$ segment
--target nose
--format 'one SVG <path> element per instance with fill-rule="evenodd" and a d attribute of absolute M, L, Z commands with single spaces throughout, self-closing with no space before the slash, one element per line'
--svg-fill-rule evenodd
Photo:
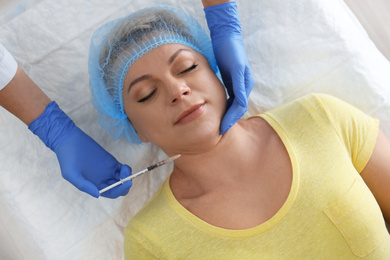
<path fill-rule="evenodd" d="M 187 97 L 191 94 L 191 89 L 185 82 L 181 82 L 181 81 L 171 85 L 168 87 L 169 91 L 169 100 L 170 104 L 174 105 L 174 104 L 178 103 L 182 100 Z"/>

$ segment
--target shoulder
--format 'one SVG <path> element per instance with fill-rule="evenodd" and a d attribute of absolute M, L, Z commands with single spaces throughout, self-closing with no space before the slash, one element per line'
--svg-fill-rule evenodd
<path fill-rule="evenodd" d="M 331 118 L 348 116 L 360 116 L 366 114 L 358 108 L 359 103 L 352 104 L 344 100 L 331 95 L 320 93 L 314 93 L 309 95 L 302 97 L 290 103 L 297 103 L 305 106 L 307 110 L 315 110 L 322 113 L 326 113 L 327 117 Z"/>
<path fill-rule="evenodd" d="M 346 124 L 350 122 L 361 121 L 367 116 L 356 108 L 342 100 L 327 94 L 313 93 L 296 99 L 264 113 L 250 118 L 259 117 L 263 119 L 280 135 L 285 134 L 294 139 L 298 138 L 300 140 L 310 135 L 316 136 L 317 132 L 325 133 L 328 135 L 339 134 L 347 127 Z"/>
<path fill-rule="evenodd" d="M 326 94 L 318 93 L 311 93 L 313 94 L 306 95 L 295 99 L 291 101 L 288 101 L 270 110 L 269 110 L 262 114 L 252 116 L 251 118 L 256 117 L 260 117 L 264 114 L 266 115 L 289 114 L 307 111 L 307 110 L 311 111 L 324 110 L 324 106 L 327 106 L 332 103 L 342 102 L 342 101 L 332 96 Z"/>
<path fill-rule="evenodd" d="M 164 184 L 163 184 L 154 196 L 135 214 L 129 221 L 127 225 L 126 230 L 130 230 L 137 227 L 137 228 L 144 223 L 153 223 L 158 215 L 161 208 L 166 206 L 163 188 L 164 188 Z"/>
<path fill-rule="evenodd" d="M 262 114 L 251 117 L 262 117 L 267 120 L 270 118 L 280 122 L 288 122 L 294 124 L 301 122 L 305 124 L 313 121 L 327 123 L 332 123 L 332 121 L 342 121 L 350 117 L 361 117 L 364 113 L 354 106 L 340 99 L 330 95 L 321 93 L 314 93 L 301 97 L 277 107 Z"/>
<path fill-rule="evenodd" d="M 166 248 L 165 240 L 159 239 L 172 230 L 177 223 L 177 214 L 175 210 L 171 205 L 165 191 L 166 186 L 170 179 L 168 179 L 150 201 L 133 217 L 129 221 L 124 232 L 124 238 L 125 256 L 130 259 L 161 259 L 155 256 L 160 255 L 164 248 Z"/>
<path fill-rule="evenodd" d="M 331 107 L 336 107 L 338 110 L 340 107 L 348 105 L 345 101 L 330 95 L 322 93 L 313 93 L 300 97 L 281 106 L 275 109 L 276 111 L 281 110 L 292 110 L 294 111 L 298 109 L 305 110 L 320 112 L 325 112 Z"/>
<path fill-rule="evenodd" d="M 248 119 L 259 117 L 263 118 L 266 121 L 274 128 L 309 127 L 312 123 L 317 124 L 318 122 L 329 123 L 327 109 L 335 98 L 331 96 L 324 94 L 320 94 L 315 93 L 300 97 L 292 101 L 286 103 L 259 115 L 253 116 Z"/>
<path fill-rule="evenodd" d="M 164 202 L 163 186 L 159 190 L 146 205 L 142 208 L 129 220 L 126 227 L 124 231 L 124 237 L 125 255 L 128 256 L 141 255 L 149 252 L 149 248 L 151 243 L 148 237 L 149 233 L 157 228 L 162 223 L 158 223 L 165 217 L 162 214 L 161 207 L 164 207 Z"/>
<path fill-rule="evenodd" d="M 149 202 L 130 219 L 126 227 L 125 232 L 125 236 L 137 234 L 138 236 L 142 236 L 163 230 L 167 226 L 169 221 L 177 217 L 176 208 L 172 204 L 172 202 L 168 192 L 169 188 L 169 177 L 160 188 L 157 193 L 153 196 Z"/>

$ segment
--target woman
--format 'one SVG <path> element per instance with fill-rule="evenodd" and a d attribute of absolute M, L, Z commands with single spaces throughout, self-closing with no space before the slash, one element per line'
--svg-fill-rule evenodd
<path fill-rule="evenodd" d="M 158 6 L 142 10 L 99 29 L 92 39 L 89 65 L 94 103 L 111 134 L 125 135 L 132 142 L 150 142 L 158 146 L 169 156 L 181 154 L 170 177 L 146 206 L 131 219 L 125 232 L 125 254 L 128 259 L 316 259 L 350 259 L 363 257 L 385 259 L 390 256 L 390 240 L 382 214 L 390 220 L 390 200 L 386 189 L 390 184 L 390 168 L 384 159 L 386 152 L 390 151 L 390 143 L 378 129 L 378 121 L 337 99 L 321 94 L 310 95 L 263 114 L 235 124 L 225 134 L 220 135 L 220 124 L 226 109 L 226 93 L 219 79 L 210 43 L 198 24 L 189 16 L 177 9 L 165 6 Z M 215 7 L 227 10 L 227 14 L 237 11 L 234 2 Z"/>

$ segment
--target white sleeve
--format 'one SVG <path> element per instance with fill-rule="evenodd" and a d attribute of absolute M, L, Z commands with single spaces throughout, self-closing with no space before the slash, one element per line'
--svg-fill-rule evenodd
<path fill-rule="evenodd" d="M 6 50 L 4 46 L 0 43 L 0 90 L 4 88 L 13 78 L 15 76 L 17 69 L 17 64 L 15 60 L 10 53 Z"/>

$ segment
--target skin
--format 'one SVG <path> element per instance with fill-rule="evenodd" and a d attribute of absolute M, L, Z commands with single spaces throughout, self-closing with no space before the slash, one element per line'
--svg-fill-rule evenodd
<path fill-rule="evenodd" d="M 224 87 L 211 69 L 206 59 L 200 54 L 188 47 L 177 44 L 168 44 L 157 48 L 140 58 L 139 62 L 133 64 L 125 80 L 123 94 L 125 110 L 143 142 L 151 142 L 162 148 L 169 155 L 206 150 L 217 143 L 221 137 L 218 133 L 220 122 L 225 110 L 226 97 Z M 176 120 L 183 111 L 194 104 L 204 104 L 204 110 L 197 123 L 200 126 L 195 128 L 193 123 L 185 124 L 175 124 Z M 138 82 L 129 89 L 131 82 L 145 75 L 150 75 L 150 78 Z M 151 97 L 143 102 L 138 102 L 153 93 Z M 174 58 L 173 62 L 169 64 L 170 57 Z"/>
<path fill-rule="evenodd" d="M 28 125 L 44 111 L 47 105 L 51 102 L 50 98 L 46 95 L 20 67 L 18 67 L 16 74 L 9 84 L 3 88 L 0 92 L 0 105 L 10 112 L 22 121 L 27 125 Z"/>
<path fill-rule="evenodd" d="M 387 222 L 390 222 L 390 194 L 389 190 L 390 184 L 390 165 L 388 160 L 390 153 L 390 142 L 389 140 L 382 131 L 379 131 L 375 147 L 372 155 L 369 161 L 364 169 L 361 173 L 363 179 L 375 197 L 378 203 Z"/>

